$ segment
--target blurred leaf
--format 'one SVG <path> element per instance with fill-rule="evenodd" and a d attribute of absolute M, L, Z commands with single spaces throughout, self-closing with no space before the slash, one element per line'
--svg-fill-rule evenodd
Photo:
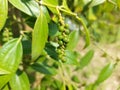
<path fill-rule="evenodd" d="M 7 18 L 8 10 L 8 0 L 0 0 L 0 32 L 3 27 Z"/>
<path fill-rule="evenodd" d="M 47 6 L 52 13 L 57 14 L 58 13 L 56 9 L 57 8 L 53 8 L 58 6 L 58 0 L 42 0 L 42 3 L 44 3 L 48 5 L 48 6 Z M 49 7 L 51 6 L 53 6 L 54 7 Z M 50 5 L 50 6 L 49 6 L 49 5 Z"/>
<path fill-rule="evenodd" d="M 69 36 L 69 43 L 67 45 L 67 49 L 69 50 L 73 50 L 75 48 L 79 41 L 80 35 L 79 36 L 79 31 L 75 30 L 71 32 Z M 73 44 L 73 42 L 74 42 L 74 43 Z"/>
<path fill-rule="evenodd" d="M 67 84 L 68 90 L 73 90 L 73 88 L 71 84 L 69 84 L 68 86 Z"/>
<path fill-rule="evenodd" d="M 22 15 L 25 19 L 25 23 L 32 28 L 34 28 L 35 20 L 36 22 L 36 17 L 30 17 L 26 14 L 22 14 Z"/>
<path fill-rule="evenodd" d="M 98 78 L 95 83 L 97 85 L 101 83 L 109 77 L 112 73 L 114 68 L 114 64 L 110 63 L 111 64 L 106 65 L 101 71 L 98 77 Z"/>
<path fill-rule="evenodd" d="M 0 69 L 0 75 L 9 74 L 10 74 L 10 72 L 1 68 Z"/>
<path fill-rule="evenodd" d="M 23 54 L 30 54 L 31 52 L 31 42 L 28 40 L 23 40 L 22 42 L 23 50 Z"/>
<path fill-rule="evenodd" d="M 68 9 L 67 0 L 61 0 L 63 1 L 62 4 L 63 8 L 68 11 L 71 12 L 69 8 Z"/>
<path fill-rule="evenodd" d="M 62 85 L 62 82 L 58 80 L 54 80 L 53 85 L 54 87 L 58 89 L 59 88 L 60 89 Z"/>
<path fill-rule="evenodd" d="M 56 23 L 52 22 L 50 22 L 49 25 L 49 36 L 53 36 L 57 33 L 58 29 L 58 27 Z"/>
<path fill-rule="evenodd" d="M 7 74 L 7 73 L 3 75 L 4 74 L 0 75 L 0 89 L 9 81 L 18 68 L 20 63 L 22 59 L 22 45 L 20 41 L 20 39 L 15 39 L 11 40 L 5 44 L 3 46 L 0 50 L 0 70 L 3 70 L 1 71 L 0 72 L 6 71 L 11 72 Z"/>
<path fill-rule="evenodd" d="M 7 83 L 2 89 L 3 90 L 9 90 L 9 87 Z"/>
<path fill-rule="evenodd" d="M 17 70 L 17 72 L 12 78 L 9 82 L 10 84 L 11 90 L 30 90 L 30 87 L 28 78 L 25 72 L 23 72 L 19 70 L 18 72 Z"/>
<path fill-rule="evenodd" d="M 78 60 L 77 62 L 78 56 L 78 54 L 77 53 L 72 51 L 66 50 L 65 53 L 66 56 L 65 57 L 66 62 L 64 63 L 69 64 L 78 65 Z"/>
<path fill-rule="evenodd" d="M 58 56 L 56 50 L 56 48 L 52 45 L 50 43 L 46 43 L 45 49 L 48 55 L 52 58 L 56 60 L 58 60 Z"/>
<path fill-rule="evenodd" d="M 114 7 L 114 5 L 112 3 L 106 2 L 105 1 L 104 8 L 103 7 L 101 4 L 101 8 L 99 8 L 105 10 L 103 11 L 107 13 L 104 14 L 109 14 L 109 16 L 112 14 L 106 12 L 110 12 L 113 11 Z M 102 13 L 102 12 L 101 11 L 101 13 Z"/>
<path fill-rule="evenodd" d="M 43 50 L 45 46 L 46 40 L 47 42 L 48 34 L 48 26 L 46 17 L 43 12 L 41 8 L 40 11 L 40 15 L 37 19 L 35 24 L 32 36 L 32 60 L 34 60 L 38 58 Z M 42 9 L 42 6 L 41 7 Z"/>
<path fill-rule="evenodd" d="M 44 6 L 42 6 L 42 10 L 46 17 L 48 22 L 49 23 L 51 19 L 48 11 L 46 7 Z"/>
<path fill-rule="evenodd" d="M 64 83 L 63 82 L 62 88 L 61 86 L 60 90 L 66 90 L 66 87 Z"/>
<path fill-rule="evenodd" d="M 117 5 L 120 9 L 120 0 L 116 0 Z"/>
<path fill-rule="evenodd" d="M 93 12 L 93 9 L 91 7 L 88 12 L 88 18 L 89 20 L 93 20 L 93 21 L 97 19 L 97 18 Z"/>
<path fill-rule="evenodd" d="M 49 75 L 55 75 L 57 72 L 55 68 L 48 66 L 42 63 L 34 63 L 31 67 L 35 70 L 41 73 Z"/>
<path fill-rule="evenodd" d="M 72 81 L 77 82 L 75 83 L 80 83 L 80 81 L 78 77 L 79 76 L 74 75 L 73 77 L 72 75 Z"/>
<path fill-rule="evenodd" d="M 93 57 L 94 53 L 94 52 L 95 51 L 91 50 L 89 51 L 81 58 L 80 63 L 80 67 L 79 65 L 78 69 L 82 69 L 89 64 Z"/>
<path fill-rule="evenodd" d="M 92 0 L 91 4 L 88 6 L 91 7 L 96 6 L 105 2 L 107 0 Z"/>
<path fill-rule="evenodd" d="M 9 0 L 10 3 L 18 9 L 31 16 L 37 16 L 35 17 L 39 16 L 40 10 L 39 12 L 39 7 L 38 3 L 34 0 Z"/>
<path fill-rule="evenodd" d="M 41 90 L 47 90 L 47 87 L 51 87 L 49 86 L 53 85 L 54 81 L 53 83 L 54 80 L 53 77 L 49 75 L 45 75 L 41 80 Z"/>
<path fill-rule="evenodd" d="M 87 85 L 85 88 L 85 90 L 97 90 L 95 85 L 93 84 L 89 84 L 91 85 Z"/>

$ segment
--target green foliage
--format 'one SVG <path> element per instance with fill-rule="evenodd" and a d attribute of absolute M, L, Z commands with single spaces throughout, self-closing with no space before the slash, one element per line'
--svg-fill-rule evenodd
<path fill-rule="evenodd" d="M 82 69 L 83 68 L 91 62 L 89 61 L 91 61 L 94 54 L 94 52 L 95 51 L 91 50 L 89 51 L 81 58 L 80 62 L 80 66 L 78 68 Z"/>
<path fill-rule="evenodd" d="M 7 18 L 8 10 L 8 1 L 6 0 L 0 0 L 1 5 L 0 6 L 0 32 L 3 27 Z"/>
<path fill-rule="evenodd" d="M 120 29 L 118 25 L 120 22 L 118 9 L 119 11 L 120 5 L 119 0 L 114 1 L 108 0 L 48 0 L 0 0 L 0 60 L 0 90 L 80 90 L 82 86 L 87 90 L 96 90 L 96 88 L 108 78 L 109 78 L 113 71 L 117 62 L 115 64 L 111 63 L 105 66 L 100 72 L 97 79 L 94 83 L 89 84 L 82 82 L 78 75 L 74 74 L 80 72 L 81 76 L 82 75 L 81 71 L 84 70 L 83 68 L 88 66 L 94 56 L 94 51 L 91 46 L 87 49 L 91 41 L 91 45 L 95 42 L 102 42 L 106 41 L 111 42 L 115 41 L 120 33 L 115 29 Z M 79 44 L 83 45 L 80 52 L 76 52 L 76 47 L 80 39 L 84 40 Z M 88 52 L 81 56 L 81 53 L 86 47 Z M 115 17 L 118 19 L 114 20 L 114 18 Z M 111 34 L 111 37 L 107 36 Z"/>
<path fill-rule="evenodd" d="M 9 0 L 10 3 L 17 8 L 27 14 L 31 16 L 39 16 L 40 10 L 39 11 L 39 6 L 37 2 L 33 0 Z"/>
<path fill-rule="evenodd" d="M 43 12 L 42 7 L 41 5 L 40 11 L 40 15 L 36 21 L 34 28 L 34 30 L 32 36 L 32 59 L 34 60 L 38 58 L 43 50 L 45 46 L 46 40 L 47 42 L 48 32 L 48 26 L 46 17 Z"/>
<path fill-rule="evenodd" d="M 23 72 L 19 70 L 18 70 L 14 76 L 13 76 L 9 82 L 10 86 L 12 90 L 30 90 L 30 86 L 28 78 L 25 72 Z"/>
<path fill-rule="evenodd" d="M 0 90 L 11 78 L 13 74 L 14 76 L 14 74 L 18 68 L 20 63 L 21 63 L 22 57 L 22 46 L 20 41 L 21 37 L 20 39 L 14 39 L 6 43 L 0 50 L 0 69 L 1 67 L 0 71 L 1 69 L 0 73 L 1 71 L 0 78 Z"/>
<path fill-rule="evenodd" d="M 114 64 L 110 63 L 111 64 L 106 65 L 102 70 L 99 75 L 97 80 L 96 80 L 95 84 L 99 84 L 103 82 L 105 80 L 112 74 L 114 68 Z"/>
<path fill-rule="evenodd" d="M 80 35 L 79 36 L 79 31 L 74 31 L 70 33 L 69 38 L 70 41 L 69 42 L 67 45 L 67 49 L 69 50 L 73 50 L 75 48 L 79 41 Z M 74 43 L 73 44 L 73 42 L 74 42 Z"/>

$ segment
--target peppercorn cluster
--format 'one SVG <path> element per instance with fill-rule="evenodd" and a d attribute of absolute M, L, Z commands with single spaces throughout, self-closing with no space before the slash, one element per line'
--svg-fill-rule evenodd
<path fill-rule="evenodd" d="M 68 34 L 69 36 L 69 31 L 68 27 L 69 29 L 68 24 L 63 24 L 65 25 L 59 24 L 58 28 L 59 26 L 59 33 L 57 37 L 59 46 L 57 49 L 58 57 L 62 62 L 63 62 L 67 61 L 65 59 L 65 50 L 67 45 L 69 41 Z"/>
<path fill-rule="evenodd" d="M 3 31 L 2 35 L 3 39 L 1 40 L 4 42 L 6 42 L 12 39 L 13 37 L 13 33 L 9 30 L 7 28 Z"/>

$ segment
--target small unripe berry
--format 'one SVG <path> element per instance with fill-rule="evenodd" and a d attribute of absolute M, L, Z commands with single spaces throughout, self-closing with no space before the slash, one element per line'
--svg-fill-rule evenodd
<path fill-rule="evenodd" d="M 14 34 L 11 32 L 9 32 L 9 35 L 12 36 Z"/>
<path fill-rule="evenodd" d="M 69 42 L 69 39 L 66 37 L 62 40 L 67 43 Z"/>
<path fill-rule="evenodd" d="M 1 39 L 5 42 L 6 42 L 10 39 L 6 38 Z"/>
<path fill-rule="evenodd" d="M 63 39 L 63 37 L 64 36 L 60 35 L 59 34 L 58 39 L 62 40 L 60 39 Z"/>
<path fill-rule="evenodd" d="M 62 31 L 60 32 L 64 31 L 64 26 L 59 26 L 59 31 Z"/>
<path fill-rule="evenodd" d="M 57 49 L 57 53 L 60 54 L 61 54 L 61 50 L 59 49 Z"/>
<path fill-rule="evenodd" d="M 66 34 L 69 34 L 70 31 L 67 29 L 65 31 Z"/>
<path fill-rule="evenodd" d="M 3 31 L 3 36 L 8 36 L 8 33 L 4 32 Z"/>
<path fill-rule="evenodd" d="M 63 45 L 63 41 L 61 41 L 57 42 L 61 45 Z"/>
<path fill-rule="evenodd" d="M 65 28 L 69 28 L 69 24 L 65 24 Z"/>
<path fill-rule="evenodd" d="M 66 60 L 63 56 L 61 59 L 62 62 L 66 62 Z"/>
<path fill-rule="evenodd" d="M 10 40 L 14 38 L 10 36 L 9 39 Z"/>

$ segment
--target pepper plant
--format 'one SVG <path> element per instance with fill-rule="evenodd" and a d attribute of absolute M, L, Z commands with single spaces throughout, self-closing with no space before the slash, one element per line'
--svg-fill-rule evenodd
<path fill-rule="evenodd" d="M 81 81 L 80 83 L 77 75 L 72 75 L 72 71 L 77 71 L 82 69 L 89 64 L 94 54 L 94 50 L 89 50 L 84 56 L 80 56 L 80 54 L 74 50 L 78 42 L 80 37 L 83 37 L 85 44 L 83 48 L 84 49 L 90 45 L 90 34 L 83 17 L 85 12 L 87 12 L 87 8 L 97 6 L 107 1 L 103 0 L 92 0 L 86 1 L 87 4 L 83 8 L 83 13 L 80 14 L 74 11 L 73 3 L 76 4 L 80 2 L 79 0 L 23 0 L 0 0 L 0 90 L 57 90 L 80 90 Z M 96 87 L 110 76 L 116 64 L 112 63 L 106 65 L 103 69 L 99 75 L 97 80 L 93 83 L 89 85 L 83 85 L 85 88 L 85 90 L 95 90 Z M 73 27 L 69 20 L 72 20 L 78 28 L 73 28 Z M 119 7 L 119 0 L 117 0 L 118 5 Z M 37 76 L 41 76 L 38 80 Z M 80 1 L 85 2 L 85 0 Z"/>

